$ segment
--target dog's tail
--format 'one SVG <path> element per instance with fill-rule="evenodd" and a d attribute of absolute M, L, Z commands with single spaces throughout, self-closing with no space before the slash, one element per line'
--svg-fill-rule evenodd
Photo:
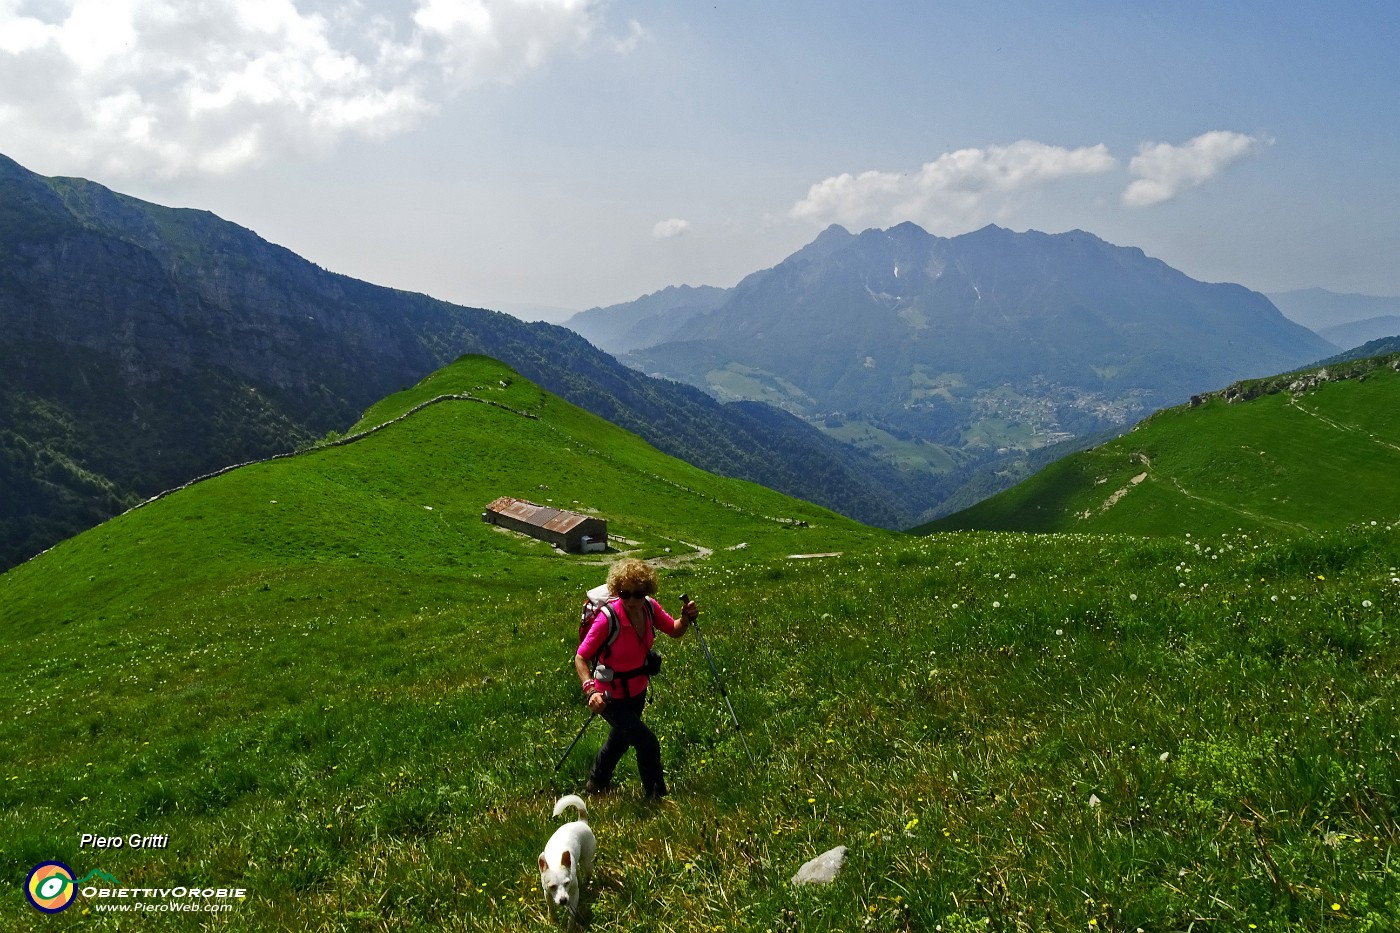
<path fill-rule="evenodd" d="M 585 801 L 579 796 L 575 794 L 571 794 L 561 797 L 556 803 L 553 812 L 554 817 L 558 817 L 567 808 L 573 806 L 580 814 L 580 819 L 585 818 L 587 814 L 587 809 Z"/>

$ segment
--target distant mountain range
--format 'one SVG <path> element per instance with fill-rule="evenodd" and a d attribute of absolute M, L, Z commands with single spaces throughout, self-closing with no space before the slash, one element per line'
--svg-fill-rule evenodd
<path fill-rule="evenodd" d="M 1400 297 L 1383 297 L 1355 294 L 1341 294 L 1318 288 L 1270 294 L 1270 298 L 1287 317 L 1311 329 L 1342 349 L 1353 348 L 1377 339 L 1400 336 Z"/>
<path fill-rule="evenodd" d="M 1337 348 L 1285 317 L 1265 297 L 1237 285 L 1204 285 L 1141 253 L 1083 234 L 1015 233 L 995 227 L 945 240 L 910 224 L 855 234 L 833 226 L 798 253 L 728 289 L 675 287 L 627 304 L 578 313 L 563 328 L 381 287 L 329 272 L 210 213 L 151 205 L 82 179 L 40 177 L 0 155 L 0 570 L 149 496 L 212 470 L 304 446 L 352 424 L 366 407 L 468 352 L 495 357 L 547 389 L 707 471 L 756 482 L 882 528 L 906 528 L 994 493 L 1063 454 L 1103 439 L 1156 409 L 1243 378 L 1295 368 L 1333 353 Z"/>
<path fill-rule="evenodd" d="M 1017 233 L 993 226 L 962 236 L 942 239 L 910 223 L 854 234 L 836 225 L 774 268 L 752 274 L 732 289 L 700 293 L 669 290 L 626 305 L 590 311 L 566 322 L 644 371 L 704 388 L 719 398 L 765 400 L 910 469 L 935 474 L 1004 467 L 1007 458 L 1103 431 L 1120 430 L 1150 412 L 1236 380 L 1291 369 L 1333 354 L 1337 347 L 1284 316 L 1265 296 L 1237 285 L 1200 283 L 1133 248 L 1116 247 L 1088 233 Z"/>
<path fill-rule="evenodd" d="M 754 481 L 874 524 L 893 528 L 912 524 L 938 490 L 910 486 L 898 472 L 780 412 L 719 403 L 689 386 L 645 377 L 563 328 L 372 285 L 325 270 L 206 211 L 170 209 L 131 198 L 80 178 L 43 178 L 0 155 L 0 570 L 149 496 L 217 468 L 293 449 L 353 423 L 367 406 L 468 352 L 495 357 L 556 394 L 646 438 L 656 447 L 710 471 Z"/>
<path fill-rule="evenodd" d="M 684 285 L 670 287 L 631 302 L 579 312 L 564 321 L 564 325 L 610 353 L 619 354 L 656 345 L 670 340 L 685 323 L 695 316 L 717 309 L 728 300 L 732 290 L 709 286 L 694 287 Z"/>

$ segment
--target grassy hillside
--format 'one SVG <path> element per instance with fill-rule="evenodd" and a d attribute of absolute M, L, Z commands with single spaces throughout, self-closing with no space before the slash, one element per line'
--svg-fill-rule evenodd
<path fill-rule="evenodd" d="M 968 509 L 924 526 L 921 531 L 982 530 L 1127 532 L 1156 534 L 1217 533 L 1239 529 L 1307 533 L 1369 521 L 1394 521 L 1400 514 L 1400 433 L 1400 354 L 1339 363 L 1324 369 L 1240 383 L 1188 405 L 1160 412 L 1117 440 L 1058 461 L 1017 486 Z"/>
<path fill-rule="evenodd" d="M 11 881 L 0 901 L 0 929 L 505 930 L 550 929 L 534 870 L 556 795 L 579 788 L 603 733 L 596 724 L 556 775 L 555 764 L 585 718 L 569 663 L 578 593 L 604 576 L 595 556 L 568 556 L 479 522 L 480 507 L 501 493 L 600 510 L 641 555 L 664 560 L 663 601 L 686 589 L 700 600 L 703 628 L 757 762 L 749 764 L 695 637 L 668 643 L 648 718 L 660 734 L 673 797 L 657 807 L 642 802 L 630 757 L 617 792 L 589 804 L 603 859 L 587 901 L 589 930 L 1383 930 L 1399 912 L 1400 745 L 1395 728 L 1400 531 L 1369 525 L 1308 538 L 1237 532 L 1222 538 L 961 534 L 914 538 L 873 531 L 751 485 L 707 476 L 562 403 L 496 364 L 474 358 L 373 409 L 361 426 L 389 425 L 356 441 L 227 473 L 137 509 L 0 576 L 0 868 Z M 67 912 L 43 921 L 19 893 L 29 870 L 43 860 L 63 860 L 80 878 L 101 870 L 127 888 L 240 887 L 248 893 L 227 912 L 135 918 L 102 910 L 118 902 L 81 896 Z M 788 881 L 804 861 L 840 843 L 851 853 L 836 884 L 798 891 Z M 80 849 L 80 834 L 169 836 L 164 849 Z M 421 402 L 466 391 L 479 400 L 441 401 L 393 422 Z"/>

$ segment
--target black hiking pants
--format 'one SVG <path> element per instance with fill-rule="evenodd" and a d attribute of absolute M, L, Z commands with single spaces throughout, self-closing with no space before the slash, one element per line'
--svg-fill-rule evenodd
<path fill-rule="evenodd" d="M 595 759 L 590 777 L 593 785 L 600 788 L 610 785 L 617 765 L 629 748 L 635 748 L 638 766 L 645 795 L 657 797 L 666 795 L 659 740 L 641 718 L 646 702 L 646 690 L 634 697 L 611 700 L 600 715 L 609 723 L 611 729 Z"/>

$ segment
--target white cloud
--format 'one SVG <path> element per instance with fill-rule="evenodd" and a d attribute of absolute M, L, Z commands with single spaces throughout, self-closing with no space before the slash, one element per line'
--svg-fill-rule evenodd
<path fill-rule="evenodd" d="M 366 13 L 364 4 L 305 0 L 54 0 L 41 4 L 0 0 L 0 138 L 28 140 L 26 152 L 48 151 L 64 165 L 101 171 L 104 175 L 217 173 L 232 171 L 284 154 L 323 154 L 348 136 L 381 139 L 407 130 L 453 95 L 487 83 L 508 82 L 544 65 L 553 55 L 589 41 L 597 27 L 603 0 L 413 0 L 410 12 L 396 20 Z M 607 43 L 624 52 L 642 33 L 634 23 L 628 38 Z"/>
<path fill-rule="evenodd" d="M 1186 190 L 1200 185 L 1214 177 L 1231 164 L 1272 144 L 1272 139 L 1226 131 L 1211 131 L 1196 137 L 1179 147 L 1164 143 L 1143 143 L 1130 163 L 1129 170 L 1137 179 L 1128 186 L 1123 195 L 1123 204 L 1132 207 L 1150 206 L 1169 200 Z"/>
<path fill-rule="evenodd" d="M 647 34 L 642 24 L 634 19 L 629 21 L 627 35 L 609 40 L 609 46 L 616 54 L 628 54 L 635 51 Z"/>
<path fill-rule="evenodd" d="M 686 220 L 679 218 L 673 218 L 657 222 L 653 228 L 653 237 L 657 239 L 669 239 L 685 234 L 690 228 L 690 223 Z"/>
<path fill-rule="evenodd" d="M 438 44 L 434 57 L 450 80 L 469 87 L 484 81 L 511 80 L 542 65 L 557 48 L 586 39 L 592 31 L 595 0 L 419 0 L 413 20 L 421 32 L 414 40 Z"/>
<path fill-rule="evenodd" d="M 963 228 L 977 223 L 1003 209 L 1014 196 L 1068 176 L 1096 174 L 1111 171 L 1118 164 L 1104 145 L 1071 149 L 1025 140 L 1006 146 L 963 149 L 943 155 L 914 172 L 896 173 L 875 171 L 834 176 L 812 185 L 806 196 L 791 209 L 790 216 L 819 224 L 839 223 L 850 226 L 884 225 L 913 220 L 933 229 Z"/>

